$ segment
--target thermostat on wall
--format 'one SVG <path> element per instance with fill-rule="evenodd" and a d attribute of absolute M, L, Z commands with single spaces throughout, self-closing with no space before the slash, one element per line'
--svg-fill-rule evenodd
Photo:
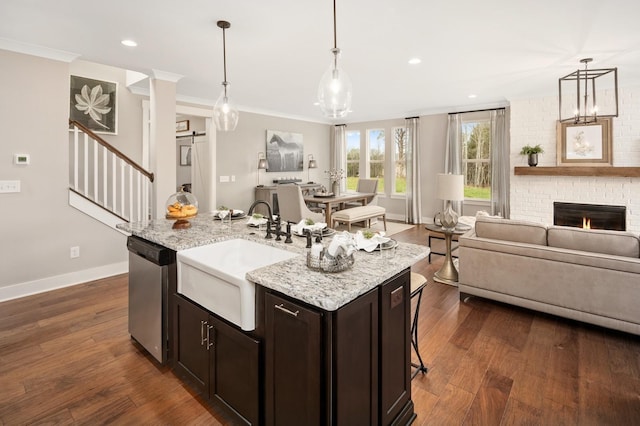
<path fill-rule="evenodd" d="M 14 154 L 14 164 L 19 165 L 29 165 L 30 163 L 30 155 L 28 154 Z"/>

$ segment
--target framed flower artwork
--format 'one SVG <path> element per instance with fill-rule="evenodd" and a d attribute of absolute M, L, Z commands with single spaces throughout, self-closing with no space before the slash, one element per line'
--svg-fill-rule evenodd
<path fill-rule="evenodd" d="M 600 118 L 595 122 L 584 124 L 564 123 L 558 122 L 557 126 L 558 134 L 557 145 L 558 149 L 557 156 L 557 165 L 562 166 L 612 166 L 612 122 L 611 118 Z"/>
<path fill-rule="evenodd" d="M 71 75 L 70 78 L 70 103 L 69 118 L 81 124 L 96 133 L 110 134 L 117 135 L 117 90 L 118 86 L 117 82 L 112 82 Z"/>

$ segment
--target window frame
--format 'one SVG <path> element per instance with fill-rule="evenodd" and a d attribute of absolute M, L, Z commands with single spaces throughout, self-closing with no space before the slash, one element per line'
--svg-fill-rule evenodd
<path fill-rule="evenodd" d="M 460 137 L 461 163 L 461 171 L 464 177 L 465 188 L 467 185 L 467 167 L 469 164 L 482 163 L 486 163 L 489 168 L 489 198 L 481 198 L 465 197 L 463 200 L 473 202 L 491 202 L 491 170 L 492 166 L 491 159 L 492 142 L 491 137 L 491 121 L 489 117 L 477 117 L 471 118 L 462 118 L 461 123 L 461 134 L 464 134 L 462 127 L 469 124 L 474 124 L 478 125 L 487 124 L 489 129 L 488 139 L 489 147 L 489 153 L 487 159 L 467 159 L 465 153 L 465 140 Z"/>

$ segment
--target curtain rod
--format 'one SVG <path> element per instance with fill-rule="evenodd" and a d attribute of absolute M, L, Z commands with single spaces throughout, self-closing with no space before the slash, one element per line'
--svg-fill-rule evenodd
<path fill-rule="evenodd" d="M 465 111 L 455 112 L 451 112 L 447 114 L 449 115 L 460 114 L 469 113 L 482 112 L 491 111 L 504 110 L 507 108 L 503 107 L 498 107 L 500 108 L 491 108 L 475 110 Z"/>
<path fill-rule="evenodd" d="M 418 119 L 421 117 L 417 116 L 412 116 L 414 117 L 405 117 L 405 120 L 414 119 Z"/>

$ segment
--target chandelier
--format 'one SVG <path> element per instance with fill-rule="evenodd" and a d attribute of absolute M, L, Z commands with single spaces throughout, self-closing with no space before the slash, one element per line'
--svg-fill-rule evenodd
<path fill-rule="evenodd" d="M 559 79 L 559 122 L 572 122 L 576 124 L 587 124 L 596 122 L 598 118 L 618 116 L 618 91 L 617 68 L 588 69 L 588 64 L 594 60 L 591 58 L 584 58 L 579 61 L 584 64 L 584 69 L 573 72 Z"/>

